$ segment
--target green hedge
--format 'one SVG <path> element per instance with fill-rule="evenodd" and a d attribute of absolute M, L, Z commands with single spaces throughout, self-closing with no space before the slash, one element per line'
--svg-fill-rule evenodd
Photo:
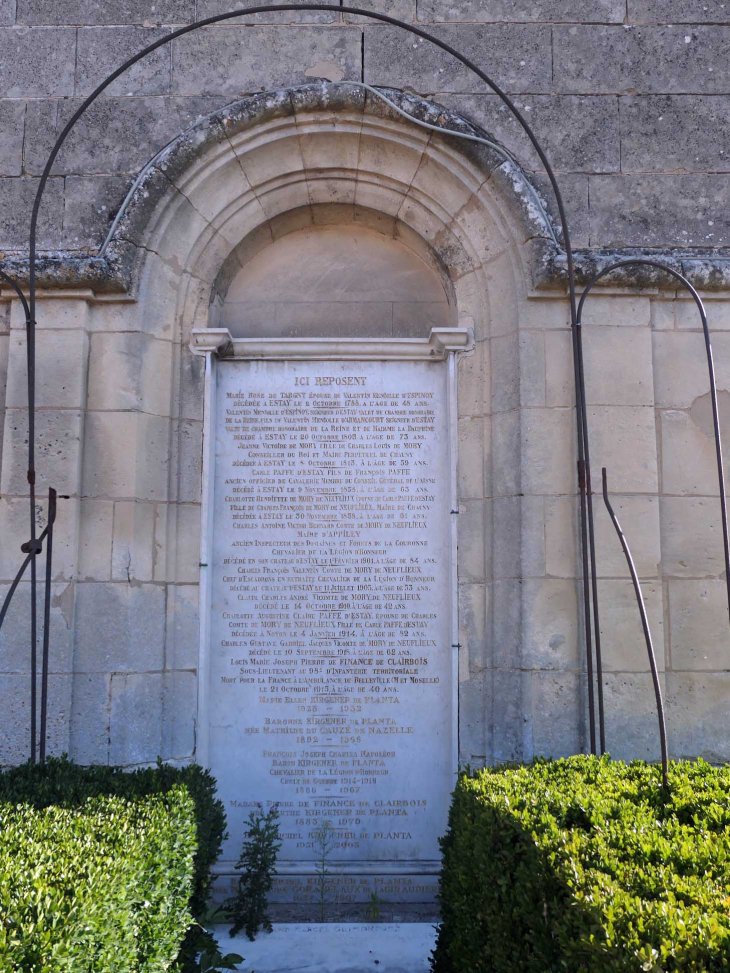
<path fill-rule="evenodd" d="M 461 776 L 454 793 L 447 835 L 442 839 L 443 867 L 440 883 L 442 921 L 431 965 L 435 973 L 608 973 L 730 970 L 730 768 L 715 768 L 703 762 L 671 764 L 669 794 L 662 793 L 660 768 L 639 762 L 627 765 L 604 758 L 577 757 L 559 761 L 539 761 L 528 767 L 497 768 Z"/>
<path fill-rule="evenodd" d="M 28 764 L 0 773 L 0 969 L 48 973 L 68 970 L 143 973 L 171 968 L 193 970 L 192 958 L 198 937 L 192 918 L 204 915 L 212 880 L 210 870 L 220 851 L 225 832 L 225 814 L 210 773 L 197 766 L 178 768 L 163 765 L 131 772 L 107 766 L 79 767 L 65 759 L 50 759 L 44 767 Z M 106 964 L 106 950 L 116 958 Z"/>

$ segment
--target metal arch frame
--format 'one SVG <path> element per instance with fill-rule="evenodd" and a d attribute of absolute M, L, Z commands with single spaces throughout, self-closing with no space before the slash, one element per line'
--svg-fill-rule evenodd
<path fill-rule="evenodd" d="M 583 412 L 582 422 L 584 430 L 586 463 L 589 463 L 589 438 L 582 345 L 582 316 L 585 303 L 593 288 L 602 278 L 619 268 L 630 266 L 648 266 L 656 268 L 672 276 L 690 293 L 696 305 L 702 324 L 707 360 L 712 411 L 723 537 L 725 570 L 728 601 L 728 611 L 730 616 L 730 544 L 721 434 L 713 353 L 706 311 L 699 295 L 688 279 L 680 273 L 658 261 L 637 258 L 612 263 L 593 276 L 583 290 L 577 307 L 577 327 L 578 357 L 581 407 Z M 592 507 L 589 507 L 589 528 L 593 536 Z M 596 587 L 595 558 L 593 558 L 593 569 L 592 586 Z M 585 474 L 589 477 L 589 471 Z"/>
<path fill-rule="evenodd" d="M 593 652 L 592 644 L 595 637 L 600 749 L 603 753 L 605 742 L 598 606 L 595 587 L 595 548 L 589 468 L 587 464 L 587 432 L 579 316 L 576 304 L 575 268 L 567 217 L 562 196 L 555 174 L 539 141 L 525 118 L 507 94 L 478 66 L 447 43 L 418 27 L 387 15 L 357 8 L 326 3 L 262 5 L 228 12 L 191 23 L 168 34 L 128 59 L 106 78 L 81 104 L 61 131 L 47 159 L 32 206 L 29 241 L 29 294 L 27 302 L 17 283 L 0 270 L 0 278 L 12 285 L 22 302 L 26 316 L 28 371 L 28 401 L 29 417 L 28 480 L 30 492 L 30 540 L 26 546 L 30 554 L 31 568 L 31 654 L 33 711 L 31 737 L 31 759 L 35 760 L 36 624 L 36 556 L 40 549 L 41 540 L 36 538 L 35 489 L 35 330 L 37 267 L 37 228 L 39 212 L 47 182 L 56 159 L 65 141 L 77 122 L 90 106 L 116 78 L 149 54 L 187 33 L 235 18 L 270 12 L 313 10 L 352 14 L 398 27 L 429 42 L 452 56 L 483 81 L 504 103 L 526 133 L 546 172 L 556 201 L 566 255 L 571 320 L 578 443 L 578 461 L 582 550 L 584 618 L 589 719 L 590 750 L 596 752 Z M 592 581 L 594 598 L 591 605 Z"/>

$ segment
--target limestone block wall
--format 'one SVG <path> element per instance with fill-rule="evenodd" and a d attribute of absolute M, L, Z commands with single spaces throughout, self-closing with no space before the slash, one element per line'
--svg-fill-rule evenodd
<path fill-rule="evenodd" d="M 719 0 L 688 4 L 676 0 L 384 0 L 360 0 L 363 7 L 419 24 L 473 58 L 514 96 L 544 141 L 568 201 L 577 246 L 727 246 L 730 238 L 726 160 L 729 152 L 726 55 L 730 33 L 730 8 Z M 83 120 L 55 165 L 41 224 L 43 246 L 82 249 L 99 245 L 131 179 L 155 151 L 199 117 L 248 93 L 323 77 L 333 80 L 359 80 L 416 91 L 465 114 L 512 147 L 528 170 L 541 168 L 527 140 L 496 97 L 445 54 L 396 28 L 344 14 L 310 11 L 256 16 L 184 37 L 157 52 L 117 81 Z M 251 0 L 109 0 L 90 4 L 75 0 L 2 0 L 0 7 L 0 248 L 25 248 L 28 239 L 24 214 L 52 141 L 81 99 L 122 60 L 178 25 L 255 3 Z"/>
<path fill-rule="evenodd" d="M 51 749 L 85 759 L 137 765 L 157 758 L 191 759 L 195 743 L 202 376 L 186 345 L 191 330 L 231 312 L 222 300 L 208 305 L 221 266 L 249 231 L 248 217 L 216 210 L 222 181 L 194 163 L 190 175 L 167 170 L 158 179 L 183 200 L 167 231 L 125 227 L 125 245 L 145 255 L 128 294 L 68 288 L 45 292 L 39 308 L 39 511 L 49 482 L 62 494 L 54 575 Z M 232 147 L 238 189 L 276 234 L 304 202 L 356 204 L 409 220 L 414 239 L 421 234 L 458 294 L 448 309 L 474 322 L 476 351 L 460 364 L 460 705 L 462 757 L 474 763 L 573 752 L 586 746 L 585 688 L 578 549 L 571 347 L 565 289 L 557 280 L 534 280 L 527 252 L 534 230 L 514 218 L 510 237 L 498 202 L 488 221 L 481 197 L 506 195 L 511 177 L 483 152 L 484 185 L 454 147 L 437 158 L 426 132 L 412 129 L 398 152 L 387 145 L 402 138 L 387 111 L 376 135 L 349 114 L 341 126 L 332 108 L 328 141 L 317 140 L 306 94 L 293 108 L 299 119 L 297 168 L 320 174 L 269 192 L 277 121 L 268 127 L 258 163 Z M 727 79 L 724 56 L 730 36 L 730 6 L 711 0 L 699 5 L 670 0 L 453 0 L 360 0 L 364 5 L 421 25 L 471 56 L 510 91 L 545 144 L 565 195 L 575 246 L 591 250 L 678 248 L 701 269 L 713 335 L 722 409 L 730 415 L 730 311 L 721 271 L 728 266 Z M 616 507 L 639 567 L 662 667 L 673 754 L 726 760 L 730 647 L 704 347 L 692 303 L 673 290 L 601 288 L 590 299 L 584 322 L 594 485 L 607 464 Z M 497 98 L 441 53 L 412 36 L 342 13 L 310 11 L 212 27 L 165 47 L 112 87 L 82 120 L 54 166 L 41 216 L 40 246 L 74 256 L 97 252 L 133 179 L 157 150 L 208 114 L 250 92 L 321 78 L 405 87 L 469 117 L 512 148 L 538 188 L 547 188 L 538 159 Z M 109 0 L 103 3 L 0 0 L 0 261 L 27 248 L 28 211 L 47 152 L 71 112 L 118 61 L 178 25 L 224 11 L 228 0 Z M 617 757 L 658 755 L 651 688 L 638 619 L 620 550 L 597 497 L 608 744 Z M 24 325 L 18 304 L 5 288 L 0 291 L 0 590 L 10 582 L 27 529 Z M 0 763 L 27 756 L 27 615 L 18 609 L 8 621 L 0 653 L 0 694 L 11 716 L 0 724 Z M 450 201 L 437 218 L 418 209 L 422 197 Z M 339 169 L 335 178 L 319 179 L 328 165 Z M 378 171 L 391 182 L 360 178 Z"/>

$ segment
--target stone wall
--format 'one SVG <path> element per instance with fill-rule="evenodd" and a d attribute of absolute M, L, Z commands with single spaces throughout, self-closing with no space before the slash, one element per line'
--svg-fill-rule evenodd
<path fill-rule="evenodd" d="M 183 165 L 153 172 L 141 195 L 162 184 L 179 209 L 123 230 L 139 260 L 131 294 L 96 292 L 88 286 L 45 291 L 39 307 L 39 490 L 52 483 L 62 494 L 52 605 L 54 656 L 51 747 L 79 759 L 137 764 L 163 757 L 185 760 L 195 754 L 202 400 L 201 372 L 187 349 L 191 327 L 218 322 L 207 313 L 222 265 L 244 259 L 238 245 L 254 230 L 243 204 L 264 208 L 273 239 L 299 225 L 302 207 L 338 200 L 345 221 L 366 218 L 353 204 L 356 181 L 375 224 L 403 221 L 453 284 L 457 314 L 476 326 L 478 345 L 460 372 L 460 683 L 462 756 L 474 762 L 567 753 L 585 747 L 585 682 L 579 583 L 571 345 L 565 289 L 533 286 L 529 241 L 542 235 L 518 210 L 519 179 L 488 152 L 473 153 L 407 125 L 351 88 L 343 94 L 282 92 L 231 110 L 222 123 L 238 126 L 242 148 L 226 148 L 207 123 L 182 147 Z M 722 3 L 702 3 L 702 24 L 667 24 L 687 15 L 680 2 L 573 1 L 415 3 L 398 0 L 386 12 L 421 24 L 473 57 L 509 89 L 546 144 L 568 202 L 576 246 L 708 249 L 727 245 L 723 59 L 730 22 Z M 594 292 L 583 320 L 595 482 L 608 464 L 615 505 L 630 539 L 645 591 L 665 684 L 673 754 L 728 759 L 728 627 L 703 340 L 691 301 L 671 290 L 606 287 Z M 56 163 L 41 213 L 41 247 L 95 253 L 130 185 L 152 154 L 198 120 L 249 91 L 325 77 L 412 88 L 472 119 L 512 147 L 540 187 L 546 183 L 527 144 L 496 99 L 413 36 L 344 16 L 307 12 L 295 26 L 279 13 L 269 22 L 211 28 L 167 47 L 114 86 L 81 121 Z M 159 2 L 0 0 L 0 255 L 26 248 L 28 211 L 42 166 L 56 133 L 97 82 L 124 57 L 174 26 L 227 9 L 217 0 Z M 657 756 L 658 748 L 650 680 L 625 565 L 605 514 L 598 512 L 599 570 L 605 654 L 609 747 L 617 756 Z M 9 584 L 27 528 L 24 320 L 8 288 L 0 290 L 0 537 L 0 584 Z M 22 588 L 0 648 L 0 695 L 12 717 L 0 724 L 0 763 L 27 755 L 27 590 Z M 726 290 L 707 293 L 722 408 L 730 417 L 730 314 Z M 262 201 L 277 138 L 297 144 L 299 122 L 307 128 L 296 159 L 276 157 L 291 181 Z M 247 128 L 259 110 L 263 162 L 247 164 Z M 352 149 L 364 110 L 371 126 L 367 151 Z M 436 121 L 437 111 L 412 99 L 409 107 Z M 316 173 L 308 190 L 296 167 Z M 226 179 L 213 171 L 228 151 Z M 424 215 L 423 199 L 440 203 Z"/>
<path fill-rule="evenodd" d="M 727 168 L 729 150 L 726 55 L 730 39 L 730 5 L 712 0 L 700 4 L 669 0 L 419 0 L 362 0 L 363 7 L 421 25 L 466 54 L 513 94 L 546 147 L 568 201 L 576 246 L 727 246 L 730 242 Z M 467 115 L 512 147 L 528 169 L 540 170 L 537 158 L 499 100 L 445 53 L 396 28 L 346 15 L 310 11 L 251 16 L 248 25 L 230 22 L 176 40 L 118 79 L 77 128 L 57 162 L 43 208 L 41 245 L 76 250 L 97 247 L 132 178 L 155 151 L 200 116 L 244 94 L 317 78 L 360 80 L 414 90 Z M 0 250 L 27 246 L 27 214 L 37 178 L 56 134 L 75 108 L 119 62 L 177 26 L 254 2 L 221 0 L 0 0 Z"/>

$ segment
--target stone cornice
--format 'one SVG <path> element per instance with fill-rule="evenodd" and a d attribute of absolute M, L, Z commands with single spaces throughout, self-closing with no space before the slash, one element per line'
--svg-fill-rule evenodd
<path fill-rule="evenodd" d="M 227 329 L 193 329 L 190 347 L 193 354 L 215 353 L 220 358 L 242 360 L 319 360 L 342 361 L 394 360 L 407 361 L 443 361 L 450 352 L 466 352 L 473 347 L 473 333 L 468 328 L 433 328 L 428 338 L 380 338 L 368 339 L 344 338 L 233 338 Z"/>

